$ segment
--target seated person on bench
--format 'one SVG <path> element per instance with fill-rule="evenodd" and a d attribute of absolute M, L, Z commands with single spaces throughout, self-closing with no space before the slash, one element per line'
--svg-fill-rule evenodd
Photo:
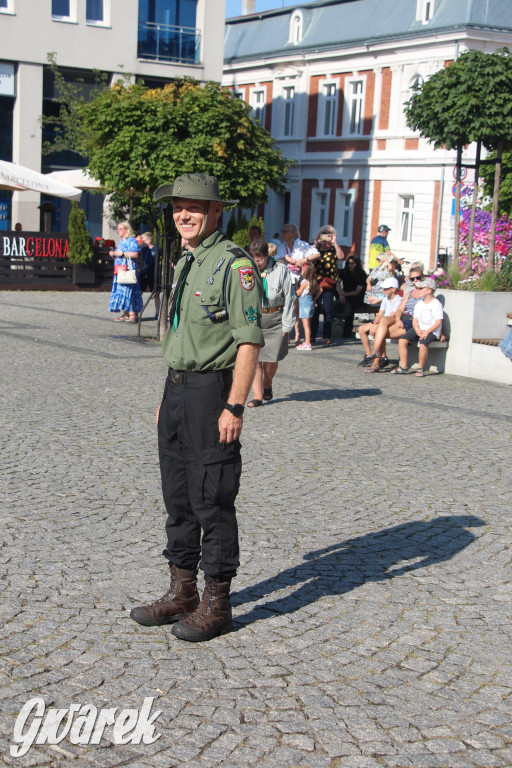
<path fill-rule="evenodd" d="M 424 279 L 423 273 L 418 267 L 412 266 L 410 270 L 408 282 L 404 288 L 404 295 L 398 308 L 394 316 L 382 317 L 374 334 L 373 353 L 376 357 L 382 356 L 383 358 L 387 358 L 386 349 L 386 338 L 397 339 L 404 335 L 412 326 L 414 307 L 422 297 L 419 289 L 417 288 L 418 282 Z"/>
<path fill-rule="evenodd" d="M 375 317 L 374 321 L 360 325 L 358 329 L 359 335 L 365 351 L 364 364 L 369 364 L 375 359 L 378 363 L 377 370 L 387 364 L 387 358 L 381 357 L 380 350 L 376 353 L 372 355 L 368 336 L 375 334 L 380 321 L 383 317 L 392 319 L 394 321 L 396 310 L 400 304 L 401 298 L 398 294 L 399 285 L 398 280 L 394 277 L 388 277 L 382 283 L 382 290 L 384 294 L 379 310 Z"/>
<path fill-rule="evenodd" d="M 414 308 L 413 325 L 399 340 L 399 349 L 400 365 L 390 373 L 401 374 L 407 373 L 408 367 L 408 349 L 409 343 L 419 341 L 419 365 L 415 376 L 424 377 L 424 369 L 428 354 L 428 348 L 429 344 L 440 339 L 443 317 L 443 308 L 441 304 L 434 296 L 437 285 L 435 279 L 428 277 L 417 285 L 421 293 L 421 299 Z"/>

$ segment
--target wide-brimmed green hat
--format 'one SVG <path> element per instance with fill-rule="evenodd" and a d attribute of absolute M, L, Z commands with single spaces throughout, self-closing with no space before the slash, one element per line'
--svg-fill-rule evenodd
<path fill-rule="evenodd" d="M 203 174 L 185 174 L 176 178 L 174 183 L 160 185 L 154 193 L 154 199 L 159 202 L 167 201 L 175 199 L 185 199 L 211 201 L 222 202 L 224 206 L 233 206 L 238 204 L 239 200 L 233 200 L 223 201 L 220 196 L 218 181 L 216 177 Z"/>

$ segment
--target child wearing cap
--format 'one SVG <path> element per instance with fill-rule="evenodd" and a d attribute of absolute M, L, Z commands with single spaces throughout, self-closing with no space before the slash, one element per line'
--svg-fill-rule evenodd
<path fill-rule="evenodd" d="M 443 306 L 434 296 L 436 288 L 436 282 L 434 278 L 428 277 L 416 285 L 421 293 L 421 298 L 414 308 L 413 325 L 399 340 L 399 351 L 400 363 L 398 367 L 390 372 L 396 374 L 405 374 L 408 370 L 408 349 L 409 343 L 419 341 L 419 365 L 415 376 L 424 377 L 424 369 L 428 354 L 428 345 L 440 339 L 443 317 Z"/>
<path fill-rule="evenodd" d="M 364 364 L 369 364 L 374 360 L 376 364 L 375 370 L 385 366 L 388 361 L 387 357 L 381 357 L 381 350 L 377 350 L 372 354 L 368 337 L 370 334 L 375 335 L 378 325 L 382 317 L 393 317 L 402 299 L 398 293 L 399 287 L 398 280 L 394 277 L 388 277 L 383 281 L 381 285 L 384 295 L 378 312 L 375 317 L 374 321 L 359 326 L 358 332 L 365 351 Z M 374 368 L 372 365 L 372 372 Z"/>

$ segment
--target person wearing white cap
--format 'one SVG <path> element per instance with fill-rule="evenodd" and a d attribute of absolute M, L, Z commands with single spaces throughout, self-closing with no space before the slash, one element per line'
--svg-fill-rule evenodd
<path fill-rule="evenodd" d="M 428 347 L 431 342 L 439 340 L 441 334 L 443 318 L 443 307 L 440 301 L 434 297 L 437 284 L 434 278 L 428 277 L 418 283 L 417 287 L 421 293 L 421 299 L 414 308 L 413 325 L 399 340 L 399 351 L 400 363 L 398 367 L 390 372 L 396 374 L 404 374 L 408 372 L 408 344 L 419 341 L 419 352 L 418 357 L 419 365 L 416 371 L 416 377 L 424 377 L 424 369 L 428 354 Z"/>
<path fill-rule="evenodd" d="M 358 328 L 359 335 L 365 351 L 364 364 L 370 364 L 374 360 L 377 364 L 376 371 L 388 363 L 387 358 L 381 356 L 380 349 L 372 354 L 369 341 L 369 335 L 375 335 L 379 323 L 382 317 L 392 318 L 400 304 L 401 298 L 398 293 L 399 287 L 398 280 L 394 277 L 388 277 L 383 282 L 381 287 L 384 293 L 384 297 L 373 322 L 369 322 L 362 325 Z M 373 365 L 371 370 L 373 371 Z"/>

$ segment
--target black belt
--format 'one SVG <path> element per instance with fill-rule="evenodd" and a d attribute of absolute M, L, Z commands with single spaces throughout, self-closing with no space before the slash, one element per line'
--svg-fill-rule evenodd
<path fill-rule="evenodd" d="M 201 372 L 197 371 L 179 371 L 169 368 L 168 377 L 171 382 L 176 385 L 194 382 L 209 383 L 222 382 L 226 384 L 231 384 L 233 376 L 233 371 L 230 369 Z"/>

